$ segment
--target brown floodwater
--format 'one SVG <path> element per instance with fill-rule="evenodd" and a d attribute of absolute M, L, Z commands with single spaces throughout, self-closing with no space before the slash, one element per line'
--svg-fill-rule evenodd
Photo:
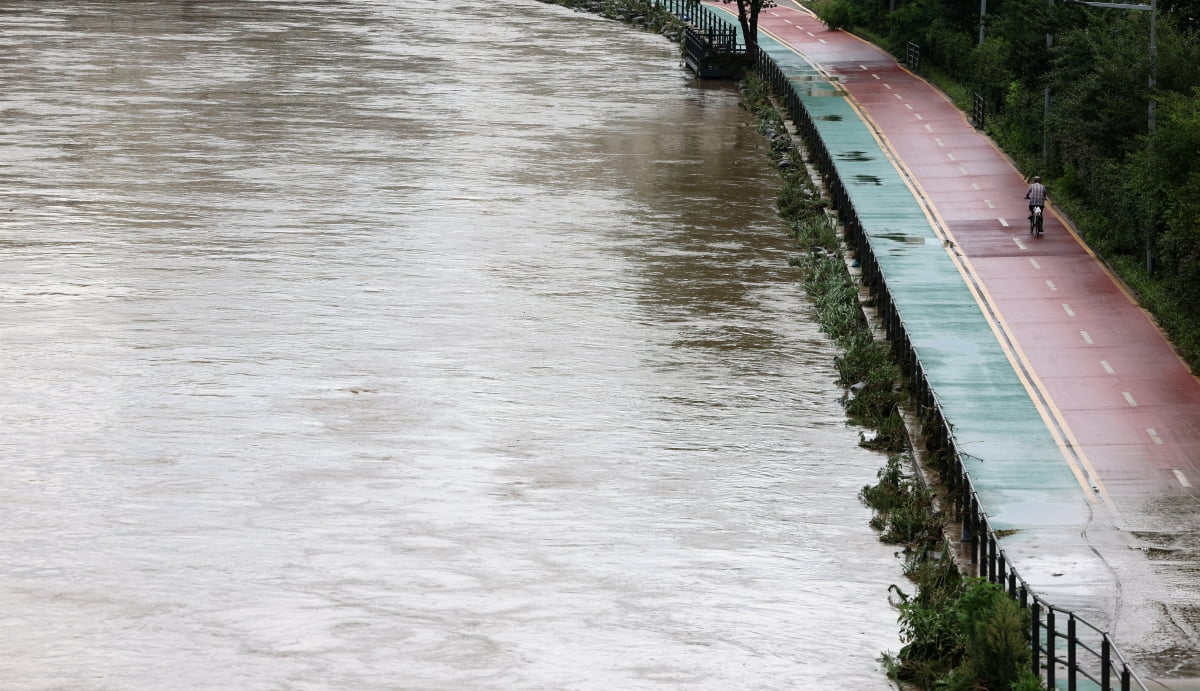
<path fill-rule="evenodd" d="M 813 322 L 772 203 L 778 179 L 731 87 L 692 80 L 669 41 L 588 15 L 530 1 L 10 0 L 0 4 L 0 416 L 0 687 L 28 689 L 889 689 L 877 656 L 899 647 L 887 586 L 903 581 L 893 549 L 878 543 L 855 496 L 884 462 L 843 419 L 830 345 Z"/>

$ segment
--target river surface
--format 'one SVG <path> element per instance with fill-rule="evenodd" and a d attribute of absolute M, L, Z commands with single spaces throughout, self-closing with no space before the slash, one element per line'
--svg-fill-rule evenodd
<path fill-rule="evenodd" d="M 877 657 L 900 646 L 886 588 L 903 580 L 892 548 L 879 544 L 855 495 L 885 460 L 861 448 L 838 403 L 832 348 L 813 323 L 772 204 L 778 180 L 732 89 L 691 79 L 666 39 L 532 0 L 372 1 L 7 0 L 0 3 L 0 671 L 2 689 L 889 689 Z"/>

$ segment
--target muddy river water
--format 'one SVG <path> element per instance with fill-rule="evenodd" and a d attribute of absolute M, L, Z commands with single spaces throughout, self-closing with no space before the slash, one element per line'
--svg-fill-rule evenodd
<path fill-rule="evenodd" d="M 877 656 L 900 645 L 886 587 L 903 580 L 892 549 L 878 543 L 855 496 L 885 460 L 861 448 L 838 403 L 832 348 L 813 322 L 772 203 L 778 179 L 732 88 L 692 80 L 668 40 L 608 21 L 527 0 L 321 0 L 11 0 L 0 3 L 0 688 L 13 689 L 889 689 Z"/>

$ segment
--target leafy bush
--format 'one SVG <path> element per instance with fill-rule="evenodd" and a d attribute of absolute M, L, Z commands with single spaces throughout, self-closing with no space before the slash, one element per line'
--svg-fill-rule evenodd
<path fill-rule="evenodd" d="M 849 0 L 822 0 L 812 5 L 818 17 L 829 28 L 833 30 L 845 29 L 862 24 L 865 20 L 865 15 L 861 10 L 859 5 Z"/>
<path fill-rule="evenodd" d="M 917 480 L 904 474 L 900 465 L 904 457 L 895 454 L 877 474 L 878 484 L 863 486 L 858 498 L 875 512 L 870 525 L 881 531 L 880 540 L 886 543 L 905 545 L 922 554 L 942 541 L 942 532 L 945 522 L 940 513 L 934 511 L 930 492 Z"/>
<path fill-rule="evenodd" d="M 891 666 L 896 679 L 914 682 L 924 688 L 970 691 L 986 690 L 1041 689 L 1043 684 L 1030 671 L 1031 655 L 1025 636 L 1028 614 L 997 585 L 982 579 L 968 579 L 951 592 L 943 590 L 944 598 L 937 601 L 910 598 L 897 590 L 901 598 L 899 606 L 902 639 L 906 642 Z"/>
<path fill-rule="evenodd" d="M 1018 679 L 1021 671 L 1030 668 L 1031 653 L 1025 637 L 1027 629 L 1028 615 L 999 585 L 978 579 L 970 582 L 957 601 L 956 610 L 972 677 L 987 689 L 1008 689 Z"/>

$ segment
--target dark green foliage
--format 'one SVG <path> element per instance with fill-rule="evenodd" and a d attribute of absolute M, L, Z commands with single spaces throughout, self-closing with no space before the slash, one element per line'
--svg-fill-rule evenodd
<path fill-rule="evenodd" d="M 918 588 L 914 597 L 893 585 L 891 589 L 898 600 L 900 631 L 904 645 L 898 655 L 885 658 L 892 677 L 925 689 L 979 690 L 1038 689 L 1042 687 L 1029 671 L 1031 653 L 1024 633 L 1028 630 L 1028 614 L 997 585 L 981 579 L 964 579 L 944 547 L 944 518 L 934 508 L 930 491 L 916 478 L 905 473 L 905 457 L 893 456 L 878 474 L 878 483 L 861 488 L 859 499 L 874 510 L 872 526 L 881 532 L 881 541 L 906 546 L 905 574 Z"/>
<path fill-rule="evenodd" d="M 1031 655 L 1025 636 L 1029 615 L 998 586 L 981 579 L 953 580 L 953 586 L 936 588 L 934 597 L 910 598 L 898 590 L 901 632 L 906 644 L 890 666 L 895 678 L 914 683 L 922 688 L 969 691 L 981 690 L 1042 689 L 1042 684 L 1029 671 Z"/>
<path fill-rule="evenodd" d="M 923 550 L 938 544 L 941 540 L 944 521 L 940 514 L 934 511 L 930 492 L 915 479 L 904 475 L 900 465 L 902 457 L 894 455 L 878 474 L 879 484 L 864 486 L 859 495 L 859 500 L 874 510 L 874 517 L 871 522 L 872 526 L 881 531 L 880 540 L 887 543 L 916 546 Z"/>
<path fill-rule="evenodd" d="M 908 41 L 920 46 L 921 73 L 947 92 L 961 108 L 969 108 L 970 94 L 981 93 L 986 105 L 987 131 L 1027 175 L 1039 174 L 1048 180 L 1053 201 L 1069 213 L 1089 244 L 1119 273 L 1163 326 L 1194 371 L 1200 372 L 1200 201 L 1200 120 L 1197 116 L 1200 54 L 1200 0 L 1161 0 L 1157 17 L 1157 63 L 1150 62 L 1150 12 L 1075 6 L 1044 0 L 989 0 L 983 42 L 979 44 L 979 4 L 945 0 L 818 0 L 814 8 L 830 27 L 851 30 L 902 57 Z M 1157 101 L 1156 127 L 1151 137 L 1148 103 Z M 1153 66 L 1158 87 L 1149 87 Z"/>
<path fill-rule="evenodd" d="M 861 25 L 865 23 L 867 15 L 861 8 L 860 4 L 852 0 L 826 0 L 818 5 L 822 21 L 831 29 L 843 29 Z"/>
<path fill-rule="evenodd" d="M 878 484 L 864 486 L 859 494 L 859 499 L 866 505 L 874 510 L 877 518 L 886 516 L 902 504 L 906 495 L 905 488 L 910 481 L 905 477 L 901 464 L 901 457 L 893 456 L 877 474 Z M 881 519 L 873 522 L 876 528 L 882 530 L 886 521 Z"/>
<path fill-rule="evenodd" d="M 908 431 L 897 408 L 893 408 L 891 412 L 875 425 L 876 431 L 875 437 L 871 439 L 862 438 L 861 443 L 864 447 L 884 451 L 903 449 L 908 443 Z"/>
<path fill-rule="evenodd" d="M 990 689 L 1007 689 L 1018 679 L 1021 671 L 1029 667 L 1031 653 L 1025 638 L 1028 614 L 997 585 L 986 581 L 978 580 L 971 582 L 960 597 L 956 608 L 960 628 L 963 633 L 965 651 L 969 660 L 972 677 Z"/>
<path fill-rule="evenodd" d="M 777 197 L 777 207 L 781 216 L 785 218 L 805 218 L 814 216 L 818 212 L 825 208 L 825 202 L 814 189 L 801 185 L 790 185 L 782 187 Z"/>
<path fill-rule="evenodd" d="M 995 113 L 1004 107 L 1006 98 L 1016 75 L 1003 58 L 1009 50 L 1009 45 L 1003 38 L 988 37 L 983 44 L 971 50 L 968 59 L 968 75 L 966 81 L 972 88 L 972 92 L 978 92 L 984 97 L 987 110 Z"/>
<path fill-rule="evenodd" d="M 839 383 L 847 387 L 855 387 L 855 391 L 844 396 L 844 404 L 852 419 L 858 420 L 877 428 L 893 413 L 900 399 L 897 387 L 902 372 L 893 360 L 889 349 L 885 344 L 875 340 L 869 330 L 864 328 L 845 335 L 830 333 L 841 342 L 846 352 L 835 361 L 839 372 Z M 856 302 L 854 309 L 858 309 Z"/>
<path fill-rule="evenodd" d="M 550 4 L 554 4 L 599 15 L 606 18 L 640 25 L 651 31 L 672 35 L 676 35 L 682 31 L 683 23 L 666 9 L 647 0 L 542 0 Z"/>

